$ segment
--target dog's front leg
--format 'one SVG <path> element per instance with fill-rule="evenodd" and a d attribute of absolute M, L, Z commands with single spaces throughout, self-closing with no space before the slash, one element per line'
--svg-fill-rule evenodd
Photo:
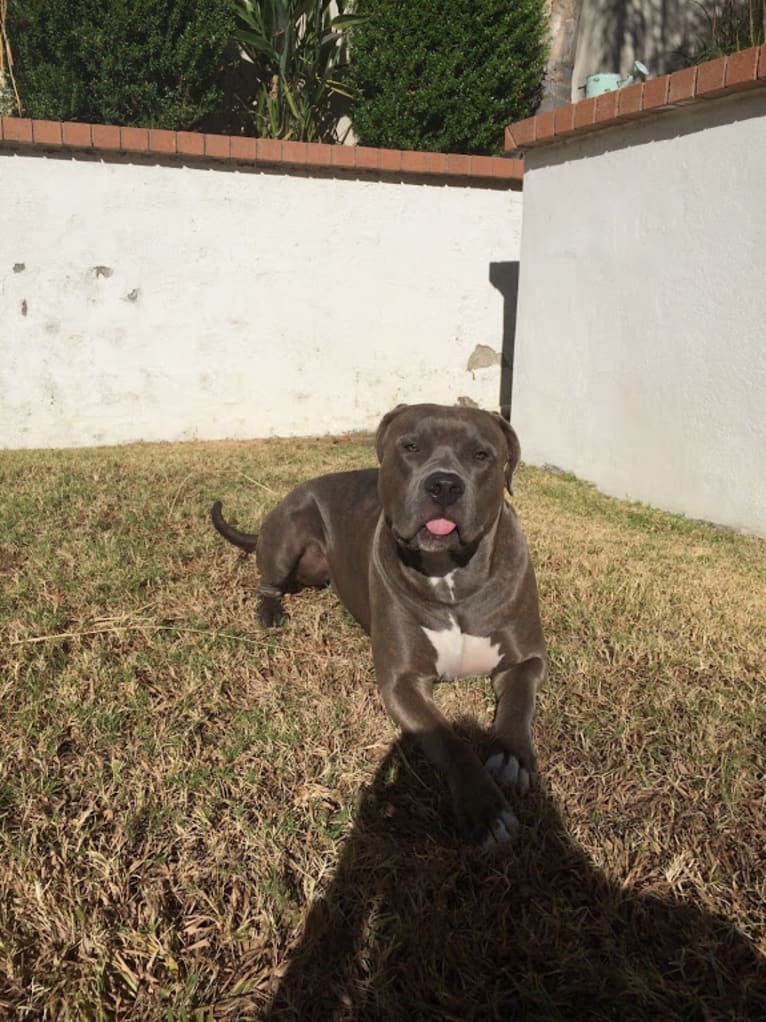
<path fill-rule="evenodd" d="M 540 657 L 533 657 L 521 663 L 495 673 L 491 678 L 496 697 L 496 712 L 493 727 L 494 735 L 493 748 L 486 762 L 487 769 L 502 783 L 516 786 L 522 793 L 529 788 L 530 782 L 536 773 L 536 758 L 531 730 L 537 691 L 542 683 L 545 673 L 545 660 Z"/>
<path fill-rule="evenodd" d="M 456 734 L 433 700 L 433 680 L 410 672 L 388 674 L 378 668 L 378 679 L 384 701 L 389 713 L 405 733 L 416 738 L 430 761 L 440 770 L 446 779 L 461 832 L 470 843 L 487 844 L 510 840 L 518 829 L 518 823 L 509 805 L 473 750 Z"/>

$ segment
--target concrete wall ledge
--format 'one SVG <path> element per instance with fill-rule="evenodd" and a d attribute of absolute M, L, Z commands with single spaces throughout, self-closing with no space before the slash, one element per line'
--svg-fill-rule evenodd
<path fill-rule="evenodd" d="M 618 90 L 572 104 L 511 124 L 506 128 L 505 147 L 507 152 L 519 154 L 531 149 L 560 142 L 582 133 L 600 130 L 662 113 L 677 107 L 744 92 L 757 88 L 766 89 L 766 45 L 761 45 Z"/>

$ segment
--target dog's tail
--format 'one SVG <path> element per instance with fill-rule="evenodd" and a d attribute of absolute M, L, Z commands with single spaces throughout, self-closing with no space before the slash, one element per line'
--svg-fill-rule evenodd
<path fill-rule="evenodd" d="M 214 526 L 219 533 L 232 544 L 250 552 L 255 551 L 258 534 L 243 532 L 226 522 L 222 514 L 222 502 L 218 499 L 213 505 L 211 511 L 211 519 Z"/>

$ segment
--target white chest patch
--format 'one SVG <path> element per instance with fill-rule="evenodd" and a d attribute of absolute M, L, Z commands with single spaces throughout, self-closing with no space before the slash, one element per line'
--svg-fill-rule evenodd
<path fill-rule="evenodd" d="M 439 678 L 451 680 L 468 676 L 489 674 L 501 660 L 499 643 L 492 643 L 489 637 L 477 636 L 462 632 L 453 616 L 450 628 L 438 631 L 423 627 L 423 631 L 436 652 L 436 672 Z"/>
<path fill-rule="evenodd" d="M 446 593 L 448 599 L 454 602 L 455 596 L 454 590 L 455 588 L 455 574 L 457 569 L 453 569 L 453 571 L 443 576 L 427 576 L 432 587 L 438 592 Z"/>

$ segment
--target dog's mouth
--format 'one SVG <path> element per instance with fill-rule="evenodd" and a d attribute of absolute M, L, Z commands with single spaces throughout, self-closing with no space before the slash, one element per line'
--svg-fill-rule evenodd
<path fill-rule="evenodd" d="M 457 524 L 453 521 L 444 517 L 435 517 L 426 521 L 412 538 L 411 544 L 422 551 L 431 553 L 454 548 L 460 545 L 461 541 L 460 530 Z"/>
<path fill-rule="evenodd" d="M 411 509 L 409 514 L 385 516 L 398 544 L 403 548 L 412 552 L 433 553 L 461 551 L 470 540 L 471 527 L 464 522 L 465 512 L 463 508 L 428 506 Z"/>
<path fill-rule="evenodd" d="M 431 536 L 440 537 L 444 537 L 449 535 L 457 529 L 457 525 L 454 521 L 440 517 L 436 517 L 426 522 L 423 527 Z"/>
<path fill-rule="evenodd" d="M 447 555 L 456 566 L 466 565 L 474 553 L 483 533 L 472 535 L 470 527 L 443 516 L 436 515 L 428 519 L 413 532 L 400 533 L 389 520 L 389 525 L 400 549 L 400 554 L 406 562 L 422 570 L 421 555 Z"/>

